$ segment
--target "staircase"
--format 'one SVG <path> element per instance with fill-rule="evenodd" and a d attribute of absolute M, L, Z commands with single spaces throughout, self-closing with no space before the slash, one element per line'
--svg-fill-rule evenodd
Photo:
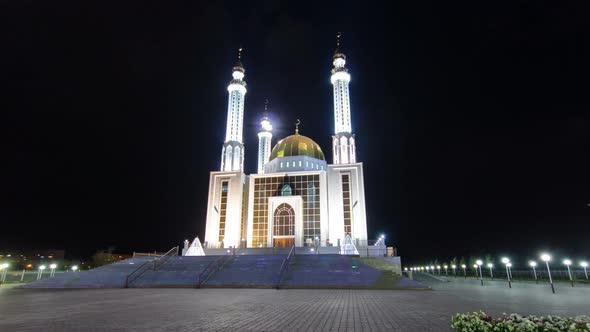
<path fill-rule="evenodd" d="M 274 287 L 276 279 L 286 255 L 246 255 L 234 256 L 233 260 L 229 262 L 219 271 L 211 276 L 201 287 L 256 287 L 269 288 Z"/>
<path fill-rule="evenodd" d="M 319 288 L 324 287 L 328 288 L 369 287 L 373 285 L 378 279 L 383 272 L 361 263 L 354 257 L 339 255 L 297 255 L 294 259 L 294 263 L 289 269 L 283 278 L 282 287 L 307 288 Z"/>

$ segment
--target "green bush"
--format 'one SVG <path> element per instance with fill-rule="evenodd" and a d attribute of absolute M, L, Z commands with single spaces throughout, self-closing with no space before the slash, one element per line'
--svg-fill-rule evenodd
<path fill-rule="evenodd" d="M 586 316 L 569 317 L 549 316 L 523 316 L 516 314 L 507 315 L 505 314 L 501 317 L 495 319 L 480 311 L 466 314 L 458 314 L 452 317 L 451 327 L 455 330 L 461 332 L 532 332 L 558 332 L 562 331 L 573 332 L 579 332 L 590 331 L 590 317 Z"/>

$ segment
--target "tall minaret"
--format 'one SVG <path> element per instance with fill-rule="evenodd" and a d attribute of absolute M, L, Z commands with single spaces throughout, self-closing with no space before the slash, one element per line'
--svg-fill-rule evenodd
<path fill-rule="evenodd" d="M 229 93 L 228 109 L 226 135 L 222 150 L 221 167 L 221 171 L 243 171 L 244 155 L 244 146 L 242 138 L 244 109 L 244 100 L 246 92 L 246 82 L 242 79 L 244 78 L 245 70 L 241 62 L 242 53 L 243 49 L 241 47 L 238 52 L 238 59 L 232 70 L 232 74 L 233 78 L 227 88 Z"/>
<path fill-rule="evenodd" d="M 264 174 L 264 166 L 268 163 L 271 151 L 272 130 L 272 126 L 267 116 L 266 115 L 268 111 L 268 98 L 265 102 L 265 115 L 260 122 L 261 126 L 260 130 L 258 134 L 259 139 L 258 156 L 258 174 Z"/>
<path fill-rule="evenodd" d="M 335 130 L 333 138 L 333 164 L 345 164 L 356 163 L 355 139 L 351 129 L 350 103 L 349 90 L 350 75 L 345 67 L 346 57 L 340 50 L 340 43 L 341 33 L 337 33 L 337 46 L 333 58 L 333 64 L 334 68 L 331 71 L 331 82 L 333 86 L 334 100 L 334 108 Z"/>

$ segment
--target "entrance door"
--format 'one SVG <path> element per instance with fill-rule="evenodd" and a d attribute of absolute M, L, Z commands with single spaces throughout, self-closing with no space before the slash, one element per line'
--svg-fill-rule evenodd
<path fill-rule="evenodd" d="M 295 239 L 293 238 L 273 238 L 273 247 L 284 248 L 288 248 L 292 247 L 295 243 Z"/>
<path fill-rule="evenodd" d="M 294 245 L 295 241 L 295 234 L 294 230 L 295 226 L 295 211 L 290 205 L 286 203 L 281 203 L 276 209 L 274 213 L 273 246 L 276 247 L 290 247 Z"/>

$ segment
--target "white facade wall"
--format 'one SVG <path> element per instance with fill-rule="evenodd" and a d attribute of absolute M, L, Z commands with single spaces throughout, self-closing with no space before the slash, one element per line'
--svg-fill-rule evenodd
<path fill-rule="evenodd" d="M 361 162 L 356 164 L 338 165 L 328 165 L 327 180 L 328 185 L 329 235 L 330 240 L 336 244 L 338 240 L 343 241 L 345 236 L 344 227 L 344 212 L 342 188 L 342 174 L 349 174 L 350 180 L 351 202 L 352 217 L 351 224 L 351 237 L 355 242 L 365 246 L 367 242 L 366 211 L 364 188 L 363 166 Z"/>
<path fill-rule="evenodd" d="M 241 228 L 243 196 L 243 192 L 247 176 L 241 172 L 211 172 L 210 177 L 209 192 L 207 208 L 206 229 L 204 241 L 209 245 L 215 246 L 219 245 L 219 233 L 220 205 L 222 185 L 222 181 L 228 181 L 228 186 L 226 216 L 225 233 L 223 244 L 224 248 L 239 246 L 242 237 Z"/>

